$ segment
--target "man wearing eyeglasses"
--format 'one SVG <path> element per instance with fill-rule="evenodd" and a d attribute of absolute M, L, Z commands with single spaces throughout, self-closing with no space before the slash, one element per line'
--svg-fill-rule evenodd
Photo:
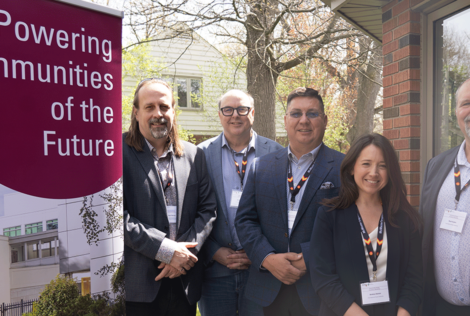
<path fill-rule="evenodd" d="M 310 275 L 307 270 L 310 238 L 317 210 L 323 198 L 331 198 L 338 195 L 340 183 L 339 170 L 344 155 L 327 147 L 322 141 L 328 121 L 322 99 L 316 90 L 308 88 L 298 88 L 289 94 L 287 101 L 287 111 L 284 117 L 285 128 L 289 139 L 289 146 L 282 150 L 255 159 L 248 175 L 246 186 L 240 201 L 235 223 L 240 242 L 252 263 L 249 270 L 249 277 L 246 289 L 247 302 L 250 306 L 249 311 L 258 310 L 244 315 L 286 316 L 291 315 L 301 316 L 318 315 L 320 301 L 311 284 Z"/>
<path fill-rule="evenodd" d="M 219 117 L 224 131 L 218 136 L 203 142 L 198 146 L 205 151 L 209 174 L 216 192 L 218 211 L 218 216 L 211 234 L 203 249 L 205 263 L 207 267 L 204 274 L 203 291 L 199 306 L 202 316 L 221 315 L 227 316 L 236 315 L 246 315 L 245 311 L 240 308 L 249 268 L 251 263 L 241 245 L 234 226 L 234 220 L 237 212 L 238 202 L 246 182 L 246 176 L 255 157 L 258 157 L 283 148 L 278 143 L 256 134 L 252 129 L 254 117 L 254 102 L 251 96 L 239 90 L 230 90 L 221 97 L 218 103 L 219 107 Z"/>
<path fill-rule="evenodd" d="M 155 79 L 147 79 L 138 84 L 135 94 L 129 131 L 123 134 L 123 183 L 124 217 L 124 251 L 126 284 L 126 312 L 128 316 L 162 315 L 196 316 L 196 304 L 201 294 L 203 266 L 197 255 L 211 231 L 216 215 L 216 201 L 207 172 L 204 154 L 202 150 L 192 144 L 179 140 L 175 115 L 175 102 L 172 89 L 166 82 Z"/>

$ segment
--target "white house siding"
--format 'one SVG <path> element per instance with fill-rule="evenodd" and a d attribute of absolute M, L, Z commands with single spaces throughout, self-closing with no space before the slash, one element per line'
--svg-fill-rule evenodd
<path fill-rule="evenodd" d="M 204 94 L 203 104 L 201 109 L 180 108 L 181 112 L 178 118 L 178 124 L 195 135 L 203 135 L 207 136 L 216 135 L 222 131 L 217 113 L 217 101 L 220 96 L 228 90 L 235 88 L 246 91 L 247 86 L 246 81 L 246 73 L 242 70 L 238 69 L 235 76 L 235 84 L 233 79 L 236 65 L 223 59 L 223 54 L 201 37 L 194 32 L 194 38 L 192 39 L 187 35 L 177 38 L 152 42 L 150 46 L 150 55 L 158 61 L 163 63 L 167 67 L 162 70 L 163 77 L 189 78 L 202 79 Z M 126 78 L 123 83 L 123 90 L 125 95 L 129 93 L 135 86 L 135 80 Z M 281 115 L 276 122 L 277 136 L 285 136 L 283 120 Z M 214 73 L 225 72 L 229 72 L 229 76 L 223 76 L 224 80 L 217 81 L 219 75 Z"/>

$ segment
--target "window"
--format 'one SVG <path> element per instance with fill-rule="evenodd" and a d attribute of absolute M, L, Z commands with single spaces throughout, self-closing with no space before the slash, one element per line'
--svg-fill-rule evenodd
<path fill-rule="evenodd" d="M 21 234 L 21 226 L 14 226 L 16 227 L 4 228 L 3 233 L 4 236 L 14 237 L 16 236 L 20 236 Z"/>
<path fill-rule="evenodd" d="M 39 241 L 32 241 L 27 243 L 27 260 L 35 259 L 39 258 Z"/>
<path fill-rule="evenodd" d="M 470 8 L 465 9 L 449 14 L 434 21 L 433 31 L 434 43 L 434 87 L 433 91 L 434 109 L 434 115 L 433 156 L 443 152 L 451 148 L 461 144 L 464 138 L 458 126 L 455 114 L 456 101 L 455 97 L 455 93 L 460 84 L 470 77 L 470 34 L 467 21 L 470 21 Z"/>
<path fill-rule="evenodd" d="M 49 238 L 41 240 L 41 257 L 43 258 L 53 256 L 55 255 L 55 249 L 58 245 L 58 240 L 56 240 L 53 238 Z"/>
<path fill-rule="evenodd" d="M 175 77 L 175 84 L 173 84 L 173 78 L 164 78 L 162 79 L 170 84 L 172 84 L 178 99 L 176 103 L 179 107 L 184 108 L 193 108 L 197 109 L 201 108 L 201 84 L 202 80 L 195 78 L 187 78 Z"/>
<path fill-rule="evenodd" d="M 46 221 L 46 230 L 49 230 L 58 229 L 58 219 L 53 219 L 55 220 L 50 220 Z"/>
<path fill-rule="evenodd" d="M 11 263 L 13 263 L 25 261 L 24 254 L 24 244 L 14 244 L 16 245 L 11 245 Z"/>
<path fill-rule="evenodd" d="M 38 222 L 38 223 L 29 224 L 25 225 L 25 233 L 26 235 L 41 232 L 43 231 L 42 222 Z"/>

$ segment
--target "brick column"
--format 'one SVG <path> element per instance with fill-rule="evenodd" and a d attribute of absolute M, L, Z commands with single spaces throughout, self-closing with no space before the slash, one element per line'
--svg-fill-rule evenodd
<path fill-rule="evenodd" d="M 408 199 L 413 206 L 419 206 L 420 182 L 420 38 L 421 34 L 420 27 L 420 13 L 410 10 L 410 0 L 394 0 L 382 7 L 383 35 L 383 105 L 384 109 L 383 116 L 383 135 L 391 141 L 397 152 L 404 181 L 407 189 Z"/>

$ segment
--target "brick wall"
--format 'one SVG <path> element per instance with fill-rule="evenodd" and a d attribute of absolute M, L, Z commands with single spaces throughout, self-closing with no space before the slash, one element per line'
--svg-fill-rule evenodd
<path fill-rule="evenodd" d="M 383 135 L 391 141 L 397 151 L 403 176 L 411 205 L 419 206 L 420 182 L 420 43 L 421 39 L 420 20 L 420 14 L 411 10 L 411 6 L 415 4 L 416 0 L 393 0 L 382 7 L 383 33 L 383 66 L 383 104 L 384 108 L 383 117 Z"/>

